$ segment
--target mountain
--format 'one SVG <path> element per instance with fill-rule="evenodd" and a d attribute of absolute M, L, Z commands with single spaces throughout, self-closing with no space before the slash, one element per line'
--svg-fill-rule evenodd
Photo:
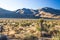
<path fill-rule="evenodd" d="M 17 18 L 18 16 L 18 14 L 17 14 L 13 11 L 6 10 L 2 8 L 0 8 L 0 18 Z"/>
<path fill-rule="evenodd" d="M 16 13 L 20 14 L 20 17 L 23 18 L 41 18 L 38 16 L 34 16 L 36 15 L 38 11 L 36 10 L 23 8 L 24 9 L 20 9 L 16 10 Z"/>
<path fill-rule="evenodd" d="M 60 18 L 60 10 L 51 8 L 49 7 L 45 7 L 40 9 L 39 10 L 38 16 L 39 15 L 41 16 L 39 17 L 50 18 Z"/>
<path fill-rule="evenodd" d="M 18 10 L 12 11 L 6 10 L 2 8 L 0 8 L 0 18 L 42 18 L 40 17 L 47 18 L 60 18 L 60 10 L 51 8 L 49 7 L 44 7 L 44 8 L 33 10 L 35 9 L 29 9 L 25 8 L 21 9 L 16 9 Z"/>
<path fill-rule="evenodd" d="M 49 7 L 46 7 L 42 8 L 38 10 L 39 12 L 37 15 L 44 18 L 60 18 L 60 10 L 51 8 Z"/>

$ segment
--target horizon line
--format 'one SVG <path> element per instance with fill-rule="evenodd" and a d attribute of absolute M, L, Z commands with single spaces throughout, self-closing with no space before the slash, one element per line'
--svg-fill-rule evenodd
<path fill-rule="evenodd" d="M 24 8 L 20 8 L 14 9 L 13 10 L 7 9 L 0 7 L 0 8 L 11 11 L 14 11 L 18 9 L 24 9 Z M 31 9 L 35 10 L 39 9 L 46 8 L 46 7 L 43 7 L 39 8 L 25 8 L 26 9 Z M 60 9 L 54 8 L 52 9 L 55 9 L 60 10 Z M 53 8 L 51 7 L 47 7 L 48 8 Z"/>

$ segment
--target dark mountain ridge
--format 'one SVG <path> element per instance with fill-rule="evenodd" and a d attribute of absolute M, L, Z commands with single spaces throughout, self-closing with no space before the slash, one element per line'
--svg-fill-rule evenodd
<path fill-rule="evenodd" d="M 24 8 L 22 9 L 18 9 L 14 11 L 4 10 L 6 9 L 0 8 L 0 18 L 42 18 L 40 17 L 47 18 L 60 18 L 60 10 L 51 8 L 49 7 L 43 7 L 45 8 L 37 9 L 38 10 Z"/>

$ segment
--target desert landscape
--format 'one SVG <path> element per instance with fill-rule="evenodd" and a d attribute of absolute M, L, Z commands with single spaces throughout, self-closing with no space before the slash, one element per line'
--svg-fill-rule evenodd
<path fill-rule="evenodd" d="M 60 0 L 0 0 L 0 40 L 60 40 L 60 5 L 59 7 L 60 3 Z"/>
<path fill-rule="evenodd" d="M 40 40 L 38 39 L 42 40 L 40 39 L 46 40 L 60 40 L 60 20 L 55 20 L 41 19 L 10 19 L 6 18 L 6 19 L 1 18 L 0 21 L 0 26 L 1 30 L 0 28 L 0 34 L 6 35 L 9 39 L 19 40 L 17 39 L 22 40 Z M 45 38 L 46 39 L 44 39 L 44 38 Z"/>

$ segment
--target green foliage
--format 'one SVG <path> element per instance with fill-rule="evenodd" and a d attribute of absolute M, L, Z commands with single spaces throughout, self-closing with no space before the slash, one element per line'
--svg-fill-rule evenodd
<path fill-rule="evenodd" d="M 38 29 L 36 30 L 41 31 L 41 28 L 39 27 L 36 28 Z"/>
<path fill-rule="evenodd" d="M 29 26 L 32 24 L 30 23 L 25 23 L 21 24 L 22 27 Z"/>
<path fill-rule="evenodd" d="M 22 40 L 37 40 L 39 39 L 35 36 L 31 35 L 32 36 L 27 36 Z"/>

